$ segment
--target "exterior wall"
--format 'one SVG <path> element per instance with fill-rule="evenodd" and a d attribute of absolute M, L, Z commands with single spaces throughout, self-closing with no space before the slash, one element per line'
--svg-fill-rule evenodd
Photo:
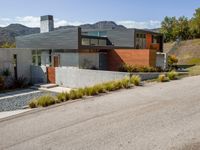
<path fill-rule="evenodd" d="M 151 66 L 155 67 L 156 59 L 156 52 L 155 50 L 143 49 L 140 50 L 136 49 L 115 49 L 117 50 L 113 50 L 109 51 L 108 56 L 108 62 L 109 70 L 115 71 L 119 70 L 119 67 L 124 64 L 136 65 L 141 66 Z"/>
<path fill-rule="evenodd" d="M 50 32 L 44 33 L 34 34 L 23 36 L 16 37 L 16 47 L 19 48 L 23 48 L 42 49 L 65 49 L 76 50 L 79 48 L 80 36 L 80 32 L 81 34 L 80 28 L 75 28 L 73 29 L 65 29 L 57 30 Z"/>
<path fill-rule="evenodd" d="M 82 87 L 91 86 L 98 84 L 115 80 L 119 80 L 124 78 L 125 77 L 130 77 L 130 75 L 129 73 L 119 72 L 106 71 L 92 70 L 81 69 L 69 67 L 60 67 L 56 68 L 56 84 L 57 84 L 64 87 L 73 88 L 78 88 Z M 144 80 L 157 78 L 159 75 L 159 73 L 136 73 L 132 75 L 138 75 Z"/>
<path fill-rule="evenodd" d="M 99 53 L 88 53 L 84 52 L 86 53 L 79 53 L 79 62 L 80 68 L 89 68 L 87 69 L 91 68 L 95 68 L 99 69 Z"/>
<path fill-rule="evenodd" d="M 152 40 L 152 34 L 146 34 L 146 48 L 149 49 L 151 48 Z"/>
<path fill-rule="evenodd" d="M 57 54 L 59 56 L 60 60 L 60 65 L 61 67 L 68 66 L 79 67 L 79 53 L 72 53 L 66 52 L 68 53 L 54 53 Z M 53 62 L 53 59 L 52 60 Z"/>
<path fill-rule="evenodd" d="M 30 67 L 32 63 L 32 54 L 30 49 L 10 49 L 6 48 L 8 49 L 0 49 L 0 69 L 3 69 L 8 68 L 11 72 L 13 76 L 14 74 L 14 70 L 13 59 L 13 55 L 16 54 L 17 54 L 17 69 L 18 77 L 22 76 L 25 77 L 30 80 L 31 75 L 30 71 Z"/>

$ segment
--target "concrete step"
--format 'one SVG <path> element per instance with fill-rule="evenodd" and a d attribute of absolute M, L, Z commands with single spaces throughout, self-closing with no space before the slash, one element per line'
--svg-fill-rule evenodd
<path fill-rule="evenodd" d="M 35 89 L 41 89 L 39 88 L 46 89 L 53 88 L 59 86 L 55 84 L 36 84 L 30 88 Z"/>

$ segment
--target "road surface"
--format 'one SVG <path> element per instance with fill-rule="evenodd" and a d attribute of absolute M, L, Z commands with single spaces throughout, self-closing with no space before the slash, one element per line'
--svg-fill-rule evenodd
<path fill-rule="evenodd" d="M 124 90 L 110 94 L 68 104 L 39 111 L 4 121 L 0 121 L 0 149 L 19 150 L 105 150 L 200 150 L 200 76 L 186 78 L 176 81 L 165 83 L 153 83 L 147 84 L 143 87 L 139 87 L 128 90 Z"/>

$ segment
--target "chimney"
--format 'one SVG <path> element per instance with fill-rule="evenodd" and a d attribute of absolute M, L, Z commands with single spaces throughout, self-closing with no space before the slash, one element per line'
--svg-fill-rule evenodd
<path fill-rule="evenodd" d="M 40 33 L 42 33 L 49 32 L 54 30 L 54 23 L 53 16 L 51 15 L 47 15 L 45 16 L 41 16 L 40 27 Z"/>

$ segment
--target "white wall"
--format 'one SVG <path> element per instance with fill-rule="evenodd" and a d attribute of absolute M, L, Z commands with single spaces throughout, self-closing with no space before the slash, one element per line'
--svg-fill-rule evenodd
<path fill-rule="evenodd" d="M 64 87 L 74 88 L 78 88 L 82 87 L 91 86 L 102 83 L 110 81 L 122 79 L 127 76 L 129 77 L 130 75 L 130 73 L 120 72 L 106 71 L 92 70 L 80 69 L 72 67 L 57 67 L 56 70 L 56 84 L 57 84 Z M 158 77 L 160 73 L 135 73 L 132 75 L 138 75 L 140 76 L 142 80 L 153 79 Z"/>
<path fill-rule="evenodd" d="M 0 49 L 0 70 L 2 69 L 9 68 L 10 72 L 11 70 L 12 75 L 14 75 L 13 56 L 15 54 L 17 54 L 17 67 L 18 77 L 23 76 L 27 78 L 28 79 L 30 79 L 30 67 L 32 63 L 32 51 L 29 49 Z"/>
<path fill-rule="evenodd" d="M 166 69 L 167 67 L 167 54 L 165 53 L 157 53 L 156 58 L 156 67 L 161 67 L 162 69 Z"/>

